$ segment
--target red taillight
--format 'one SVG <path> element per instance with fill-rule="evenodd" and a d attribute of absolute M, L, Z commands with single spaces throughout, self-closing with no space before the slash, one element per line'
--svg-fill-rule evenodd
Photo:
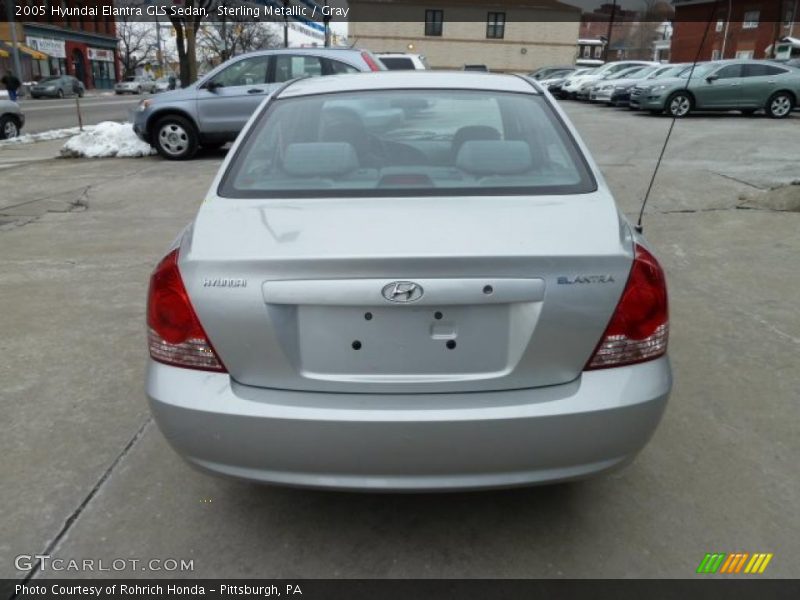
<path fill-rule="evenodd" d="M 368 52 L 361 52 L 361 56 L 372 72 L 373 71 L 379 71 L 382 69 Z"/>
<path fill-rule="evenodd" d="M 669 328 L 667 288 L 663 271 L 657 260 L 644 248 L 637 244 L 635 248 L 635 257 L 629 277 L 621 298 L 597 348 L 585 368 L 587 370 L 621 366 L 654 359 L 666 354 Z"/>
<path fill-rule="evenodd" d="M 148 298 L 147 314 L 149 349 L 150 355 L 154 360 L 168 364 L 188 368 L 223 372 L 227 371 L 217 356 L 194 311 L 183 283 L 178 266 L 178 248 L 164 257 L 151 276 Z"/>

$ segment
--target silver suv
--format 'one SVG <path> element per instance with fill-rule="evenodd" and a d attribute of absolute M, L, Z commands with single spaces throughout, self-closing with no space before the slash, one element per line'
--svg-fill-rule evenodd
<path fill-rule="evenodd" d="M 229 60 L 189 87 L 165 93 L 143 100 L 133 112 L 134 131 L 143 140 L 154 146 L 162 157 L 172 160 L 189 160 L 199 147 L 216 148 L 234 140 L 256 108 L 273 90 L 290 80 L 297 78 L 384 70 L 378 59 L 370 53 L 359 49 L 291 48 L 248 53 Z"/>

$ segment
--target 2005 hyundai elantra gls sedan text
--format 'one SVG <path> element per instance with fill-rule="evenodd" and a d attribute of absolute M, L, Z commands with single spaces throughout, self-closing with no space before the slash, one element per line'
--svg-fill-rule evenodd
<path fill-rule="evenodd" d="M 149 360 L 146 389 L 155 419 L 170 444 L 192 464 L 210 472 L 264 482 L 345 489 L 444 490 L 530 484 L 580 478 L 626 463 L 646 444 L 661 418 L 671 387 L 666 283 L 662 269 L 641 238 L 619 212 L 597 167 L 554 100 L 526 78 L 481 73 L 392 72 L 299 80 L 278 89 L 253 116 L 225 160 L 196 217 L 152 273 L 148 302 Z"/>

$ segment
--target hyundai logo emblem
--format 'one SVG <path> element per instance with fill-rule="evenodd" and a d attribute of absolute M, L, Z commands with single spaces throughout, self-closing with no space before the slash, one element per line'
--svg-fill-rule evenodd
<path fill-rule="evenodd" d="M 382 290 L 382 294 L 385 299 L 391 302 L 402 303 L 408 303 L 418 301 L 423 295 L 423 288 L 418 284 L 408 281 L 395 281 L 384 286 Z"/>

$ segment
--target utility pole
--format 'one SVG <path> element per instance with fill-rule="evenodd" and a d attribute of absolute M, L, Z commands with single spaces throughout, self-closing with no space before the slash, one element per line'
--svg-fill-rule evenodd
<path fill-rule="evenodd" d="M 323 19 L 324 25 L 324 44 L 325 48 L 330 47 L 331 43 L 330 18 L 326 9 Z M 328 0 L 324 0 L 324 5 L 327 9 L 328 5 Z"/>
<path fill-rule="evenodd" d="M 288 17 L 286 13 L 286 9 L 288 6 L 288 0 L 282 0 L 283 5 L 284 9 L 284 24 L 283 28 L 284 32 L 284 48 L 289 48 L 289 38 L 288 21 Z"/>
<path fill-rule="evenodd" d="M 724 29 L 722 45 L 720 58 L 724 60 L 725 58 L 726 43 L 728 37 L 729 25 L 731 18 L 732 4 L 732 0 L 728 0 L 728 11 L 726 16 L 726 20 Z"/>
<path fill-rule="evenodd" d="M 612 8 L 609 20 L 607 35 L 607 43 L 604 54 L 604 62 L 608 62 L 612 39 L 612 34 L 613 26 L 616 10 L 617 0 L 613 0 Z"/>
<path fill-rule="evenodd" d="M 163 63 L 162 44 L 160 31 L 161 27 L 158 16 L 156 16 L 155 25 L 156 25 L 157 43 L 157 57 L 158 61 L 159 77 L 163 77 L 164 74 Z"/>
<path fill-rule="evenodd" d="M 24 79 L 20 63 L 16 25 L 14 18 L 14 8 L 12 0 L 6 0 L 6 12 L 8 16 L 8 21 L 11 33 L 12 45 L 12 51 L 15 73 L 15 74 L 21 83 Z"/>

